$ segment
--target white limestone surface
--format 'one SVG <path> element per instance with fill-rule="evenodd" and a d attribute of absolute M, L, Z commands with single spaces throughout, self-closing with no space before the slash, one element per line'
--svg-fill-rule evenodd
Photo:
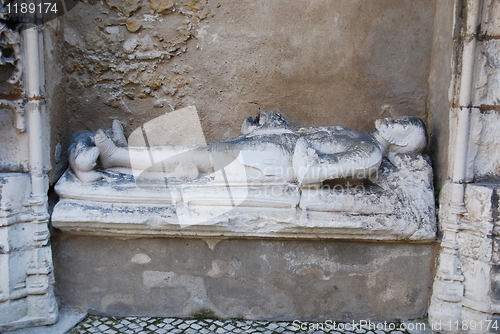
<path fill-rule="evenodd" d="M 432 171 L 428 157 L 416 154 L 396 154 L 392 163 L 384 159 L 378 173 L 370 181 L 354 184 L 343 182 L 302 187 L 295 182 L 255 183 L 224 183 L 212 174 L 192 181 L 180 181 L 159 177 L 146 180 L 135 179 L 129 174 L 121 174 L 110 180 L 102 180 L 92 183 L 81 183 L 69 169 L 55 186 L 60 199 L 53 212 L 52 221 L 54 227 L 72 233 L 100 235 L 139 236 L 183 236 L 209 238 L 240 237 L 249 238 L 305 238 L 431 242 L 435 240 L 436 228 Z"/>

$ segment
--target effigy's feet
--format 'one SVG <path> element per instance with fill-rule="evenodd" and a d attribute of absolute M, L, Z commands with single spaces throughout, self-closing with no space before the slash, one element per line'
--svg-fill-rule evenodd
<path fill-rule="evenodd" d="M 106 134 L 101 128 L 95 134 L 94 139 L 96 147 L 100 150 L 100 158 L 102 166 L 106 168 L 113 166 L 113 155 L 117 148 L 115 144 Z"/>
<path fill-rule="evenodd" d="M 194 163 L 190 163 L 180 162 L 176 167 L 174 171 L 175 178 L 179 180 L 193 180 L 199 177 L 199 171 Z"/>
<path fill-rule="evenodd" d="M 318 173 L 322 168 L 321 164 L 321 160 L 316 150 L 309 146 L 306 140 L 301 138 L 297 142 L 294 150 L 293 159 L 293 166 L 295 174 L 300 185 L 304 184 L 308 184 L 320 182 Z"/>
<path fill-rule="evenodd" d="M 128 144 L 123 131 L 123 127 L 121 122 L 117 120 L 114 120 L 112 124 L 112 141 L 119 147 L 124 147 L 128 146 Z"/>

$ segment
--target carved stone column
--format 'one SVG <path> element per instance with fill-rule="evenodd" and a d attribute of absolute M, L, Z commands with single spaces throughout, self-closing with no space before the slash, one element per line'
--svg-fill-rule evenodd
<path fill-rule="evenodd" d="M 454 323 L 461 320 L 462 300 L 464 292 L 464 277 L 462 271 L 460 257 L 460 246 L 458 242 L 458 233 L 462 224 L 461 216 L 465 209 L 464 205 L 459 203 L 453 203 L 451 199 L 452 187 L 463 186 L 449 183 L 443 187 L 440 199 L 440 211 L 439 218 L 440 230 L 442 234 L 441 245 L 441 250 L 438 260 L 438 265 L 433 287 L 433 292 L 429 309 L 429 324 L 432 326 Z"/>
<path fill-rule="evenodd" d="M 0 315 L 0 330 L 4 330 L 30 326 L 52 324 L 57 320 L 57 306 L 53 292 L 54 280 L 53 276 L 51 248 L 47 243 L 46 233 L 41 233 L 44 228 L 48 234 L 47 226 L 48 216 L 42 217 L 34 212 L 32 207 L 34 200 L 31 196 L 31 181 L 29 173 L 0 173 Z"/>
<path fill-rule="evenodd" d="M 486 333 L 500 330 L 498 287 L 498 219 L 500 166 L 498 162 L 500 109 L 498 84 L 500 76 L 498 60 L 500 55 L 498 19 L 500 15 L 499 1 L 483 0 L 456 1 L 455 33 L 456 47 L 454 57 L 455 61 L 453 103 L 456 107 L 450 110 L 450 159 L 452 167 L 449 172 L 450 182 L 442 188 L 440 200 L 440 224 L 442 236 L 441 249 L 429 312 L 429 323 L 436 330 L 452 332 Z"/>
<path fill-rule="evenodd" d="M 484 328 L 486 319 L 492 320 L 491 326 L 499 328 L 498 318 L 492 315 L 500 313 L 500 298 L 498 270 L 499 266 L 499 247 L 500 241 L 498 237 L 500 184 L 490 183 L 476 183 L 466 185 L 466 207 L 469 214 L 464 219 L 463 229 L 458 234 L 457 241 L 460 247 L 460 255 L 464 276 L 464 287 L 462 321 L 476 322 L 477 325 L 482 323 Z"/>

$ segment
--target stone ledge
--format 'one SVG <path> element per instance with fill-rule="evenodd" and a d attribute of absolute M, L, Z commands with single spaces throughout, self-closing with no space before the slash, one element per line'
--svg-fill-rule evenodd
<path fill-rule="evenodd" d="M 397 167 L 384 159 L 378 176 L 371 183 L 360 186 L 344 186 L 325 188 L 301 188 L 295 183 L 257 184 L 222 184 L 211 182 L 209 178 L 179 183 L 166 183 L 163 178 L 140 184 L 131 177 L 118 176 L 117 180 L 82 183 L 68 170 L 55 187 L 61 199 L 53 211 L 52 222 L 54 227 L 70 233 L 127 237 L 147 236 L 168 237 L 324 239 L 420 242 L 435 242 L 436 229 L 432 181 L 432 171 L 428 159 L 422 156 L 408 156 L 401 157 L 401 165 Z"/>

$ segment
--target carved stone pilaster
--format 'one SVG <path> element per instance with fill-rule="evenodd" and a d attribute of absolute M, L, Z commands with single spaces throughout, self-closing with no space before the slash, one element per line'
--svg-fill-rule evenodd
<path fill-rule="evenodd" d="M 451 197 L 453 191 L 453 187 L 463 187 L 463 185 L 455 184 L 449 184 L 444 186 L 441 192 L 440 202 L 441 206 L 439 214 L 440 229 L 442 234 L 441 251 L 438 260 L 437 270 L 433 287 L 433 293 L 429 309 L 429 324 L 453 323 L 460 320 L 462 307 L 462 301 L 464 290 L 463 282 L 464 278 L 461 265 L 459 251 L 460 246 L 458 242 L 458 232 L 461 226 L 461 213 L 465 211 L 465 207 L 463 203 L 453 203 Z"/>
<path fill-rule="evenodd" d="M 43 224 L 46 231 L 47 220 L 38 220 L 30 202 L 31 184 L 30 175 L 23 173 L 0 173 L 0 180 L 0 319 L 0 331 L 29 326 L 50 324 L 56 321 L 58 312 L 53 291 L 53 284 L 54 280 L 50 247 L 47 243 L 47 238 L 41 233 L 38 225 Z"/>

